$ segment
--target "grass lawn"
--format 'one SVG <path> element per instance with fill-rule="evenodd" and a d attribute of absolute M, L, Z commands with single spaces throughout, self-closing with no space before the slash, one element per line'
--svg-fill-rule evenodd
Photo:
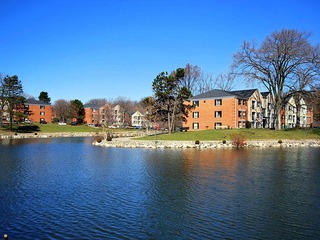
<path fill-rule="evenodd" d="M 69 132 L 73 133 L 74 132 L 103 132 L 102 128 L 98 128 L 90 127 L 86 125 L 77 125 L 73 126 L 69 125 L 47 124 L 43 124 L 35 123 L 33 124 L 28 124 L 14 125 L 13 128 L 13 132 L 22 133 L 31 133 L 35 132 L 42 133 L 54 133 Z M 116 129 L 108 129 L 108 130 L 113 132 L 126 131 L 137 131 L 134 129 L 120 129 L 114 128 Z M 1 129 L 0 130 L 0 134 L 6 134 L 11 133 L 8 129 L 4 128 L 3 128 Z"/>
<path fill-rule="evenodd" d="M 231 140 L 234 134 L 240 134 L 244 135 L 247 140 L 266 140 L 270 139 L 279 140 L 288 139 L 292 140 L 311 139 L 320 139 L 320 129 L 299 129 L 277 130 L 278 131 L 267 129 L 227 129 L 223 130 L 210 130 L 196 131 L 182 132 L 178 132 L 171 134 L 165 134 L 157 135 L 156 138 L 158 140 L 170 140 L 193 141 L 197 140 L 202 141 L 227 140 Z M 138 138 L 144 140 L 154 140 L 156 136 L 150 136 L 146 137 Z"/>

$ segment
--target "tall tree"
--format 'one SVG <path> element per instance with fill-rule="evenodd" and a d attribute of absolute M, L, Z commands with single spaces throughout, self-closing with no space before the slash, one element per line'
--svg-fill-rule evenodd
<path fill-rule="evenodd" d="M 51 99 L 48 94 L 48 92 L 41 91 L 38 98 L 39 100 L 45 102 L 46 103 L 50 103 Z"/>
<path fill-rule="evenodd" d="M 76 119 L 78 121 L 76 122 L 82 124 L 85 116 L 85 112 L 83 104 L 80 100 L 76 99 L 71 101 L 70 102 L 70 109 L 71 117 Z"/>
<path fill-rule="evenodd" d="M 21 82 L 18 78 L 19 77 L 15 75 L 13 76 L 6 76 L 2 81 L 0 86 L 1 100 L 4 105 L 9 116 L 10 128 L 11 132 L 13 128 L 13 123 L 15 112 L 19 109 L 20 109 L 26 99 L 23 96 L 23 88 Z"/>
<path fill-rule="evenodd" d="M 224 74 L 222 73 L 218 75 L 215 81 L 215 86 L 216 84 L 217 89 L 220 89 L 224 91 L 230 91 L 234 88 L 234 84 L 235 74 L 230 73 Z"/>
<path fill-rule="evenodd" d="M 155 101 L 154 97 L 150 96 L 148 97 L 144 97 L 146 98 L 141 99 L 141 104 L 142 106 L 145 110 L 144 115 L 145 113 L 144 119 L 145 117 L 145 123 L 147 131 L 148 133 L 149 128 L 153 126 L 156 121 L 157 121 L 155 112 Z"/>
<path fill-rule="evenodd" d="M 275 119 L 275 128 L 280 130 L 281 126 L 280 112 L 284 102 L 285 94 L 290 90 L 287 86 L 292 86 L 297 80 L 299 72 L 304 71 L 308 69 L 315 73 L 319 74 L 319 47 L 312 46 L 308 40 L 310 34 L 303 32 L 299 32 L 295 30 L 290 30 L 284 29 L 279 32 L 274 32 L 263 41 L 260 47 L 257 47 L 255 43 L 245 41 L 242 46 L 240 51 L 235 54 L 233 67 L 236 73 L 246 77 L 249 80 L 257 81 L 263 84 L 273 96 L 274 103 Z M 312 85 L 312 82 L 318 78 L 309 78 L 310 82 L 306 85 Z"/>
<path fill-rule="evenodd" d="M 211 74 L 206 74 L 202 71 L 200 67 L 196 65 L 194 66 L 188 63 L 184 69 L 185 73 L 183 78 L 180 81 L 180 83 L 181 87 L 185 87 L 191 91 L 192 95 L 195 95 L 200 94 L 204 92 L 212 90 L 214 87 L 214 82 L 212 78 Z"/>
<path fill-rule="evenodd" d="M 188 110 L 191 106 L 185 103 L 191 96 L 191 92 L 186 86 L 181 86 L 181 82 L 184 77 L 185 72 L 183 68 L 179 68 L 170 74 L 166 72 L 160 72 L 154 80 L 152 86 L 155 98 L 155 107 L 157 116 L 163 121 L 167 122 L 167 125 L 169 133 L 173 132 L 176 121 L 185 121 L 187 114 Z"/>
<path fill-rule="evenodd" d="M 70 102 L 66 100 L 62 99 L 59 99 L 55 101 L 53 106 L 53 110 L 56 116 L 59 120 L 61 122 L 67 122 L 70 116 L 70 110 L 69 112 L 70 106 Z"/>
<path fill-rule="evenodd" d="M 1 72 L 0 74 L 0 126 L 1 128 L 3 124 L 3 120 L 5 112 L 5 106 L 4 89 L 3 87 L 4 83 L 3 78 Z"/>

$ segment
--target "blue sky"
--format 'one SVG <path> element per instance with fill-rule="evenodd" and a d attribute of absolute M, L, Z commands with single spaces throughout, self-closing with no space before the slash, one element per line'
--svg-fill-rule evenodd
<path fill-rule="evenodd" d="M 312 32 L 310 40 L 313 44 L 320 43 L 320 0 L 271 0 L 267 1 L 249 0 L 236 1 L 224 0 L 106 0 L 0 0 L 0 72 L 5 75 L 18 75 L 22 82 L 25 93 L 37 97 L 42 90 L 48 92 L 53 102 L 58 99 L 80 99 L 83 103 L 94 98 L 102 98 L 113 99 L 120 96 L 135 100 L 152 95 L 151 84 L 156 75 L 163 71 L 171 71 L 188 63 L 201 67 L 204 72 L 216 75 L 226 72 L 232 62 L 233 55 L 240 47 L 244 40 L 255 40 L 260 42 L 274 31 L 284 28 Z M 234 89 L 247 88 L 240 80 Z"/>

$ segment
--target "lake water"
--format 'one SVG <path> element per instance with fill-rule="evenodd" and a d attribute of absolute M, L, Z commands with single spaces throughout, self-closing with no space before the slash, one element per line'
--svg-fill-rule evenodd
<path fill-rule="evenodd" d="M 92 146 L 92 138 L 55 138 L 50 139 L 8 140 L 0 140 L 0 234 L 8 234 L 10 239 L 320 239 L 320 148 L 309 148 L 227 149 L 128 149 L 104 148 Z"/>

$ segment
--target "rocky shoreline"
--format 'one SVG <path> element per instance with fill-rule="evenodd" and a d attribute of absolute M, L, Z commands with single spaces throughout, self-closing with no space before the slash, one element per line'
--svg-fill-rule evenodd
<path fill-rule="evenodd" d="M 104 133 L 88 132 L 72 132 L 74 133 L 68 132 L 63 132 L 59 133 L 18 133 L 6 134 L 2 134 L 0 135 L 0 139 L 19 139 L 38 138 L 51 138 L 70 137 L 87 137 L 102 136 L 103 134 Z"/>
<path fill-rule="evenodd" d="M 231 141 L 227 141 L 224 143 L 221 141 L 200 141 L 198 144 L 194 141 L 173 141 L 165 140 L 167 141 L 159 140 L 140 140 L 134 139 L 135 134 L 130 133 L 126 133 L 121 136 L 114 138 L 110 141 L 105 140 L 97 141 L 98 140 L 93 141 L 93 145 L 103 147 L 130 148 L 199 148 L 203 149 L 208 148 L 208 149 L 221 148 L 235 148 Z M 104 133 L 92 132 L 71 132 L 64 132 L 60 133 L 31 133 L 1 134 L 0 139 L 17 139 L 40 138 L 50 138 L 73 137 L 100 137 L 96 139 L 103 139 Z M 280 144 L 278 140 L 262 140 L 246 141 L 245 148 L 256 147 L 264 148 L 271 147 L 320 147 L 320 140 L 309 139 L 307 140 L 286 140 L 284 139 Z"/>
<path fill-rule="evenodd" d="M 200 141 L 199 144 L 194 141 L 164 141 L 156 140 L 152 141 L 146 140 L 136 140 L 128 138 L 118 138 L 111 141 L 102 140 L 101 142 L 94 141 L 93 145 L 98 146 L 105 147 L 128 148 L 198 148 L 202 149 L 233 148 L 237 148 L 232 143 L 232 141 L 227 141 L 224 143 L 221 141 Z M 282 140 L 282 143 L 276 140 L 256 140 L 254 141 L 246 141 L 246 145 L 244 147 L 248 148 L 253 147 L 267 148 L 268 147 L 320 147 L 320 140 Z"/>

